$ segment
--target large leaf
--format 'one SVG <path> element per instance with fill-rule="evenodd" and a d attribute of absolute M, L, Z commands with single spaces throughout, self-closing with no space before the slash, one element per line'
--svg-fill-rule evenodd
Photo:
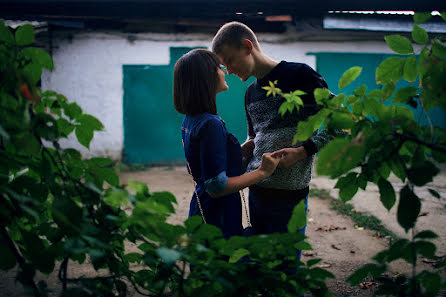
<path fill-rule="evenodd" d="M 423 23 L 429 20 L 432 16 L 433 15 L 429 12 L 417 12 L 416 14 L 415 12 L 413 19 L 414 17 L 414 22 L 418 24 Z"/>
<path fill-rule="evenodd" d="M 418 69 L 416 63 L 416 58 L 415 56 L 411 56 L 406 59 L 404 67 L 404 72 L 403 76 L 406 81 L 413 82 L 415 81 L 418 75 Z"/>
<path fill-rule="evenodd" d="M 356 79 L 360 74 L 362 70 L 362 67 L 356 66 L 354 66 L 344 72 L 340 80 L 339 81 L 338 86 L 340 90 L 342 89 Z"/>
<path fill-rule="evenodd" d="M 15 38 L 17 45 L 22 46 L 28 45 L 32 43 L 34 40 L 34 32 L 33 28 L 31 24 L 24 24 L 17 28 L 16 32 L 15 33 Z"/>
<path fill-rule="evenodd" d="M 410 54 L 414 53 L 412 44 L 409 39 L 400 35 L 388 35 L 390 36 L 385 36 L 385 40 L 391 49 L 395 52 L 403 55 Z"/>
<path fill-rule="evenodd" d="M 410 189 L 407 184 L 400 192 L 400 199 L 397 212 L 397 219 L 399 224 L 404 228 L 406 232 L 410 229 L 413 228 L 420 212 L 421 207 L 421 203 L 419 197 L 415 195 L 415 193 Z"/>
<path fill-rule="evenodd" d="M 392 184 L 385 179 L 384 178 L 380 178 L 378 182 L 378 184 L 380 195 L 380 199 L 382 203 L 386 208 L 386 209 L 390 211 L 391 207 L 392 208 L 396 201 L 396 196 Z"/>
<path fill-rule="evenodd" d="M 242 248 L 235 250 L 231 256 L 229 260 L 230 263 L 235 263 L 241 259 L 241 258 L 250 254 L 251 253 L 247 250 Z"/>
<path fill-rule="evenodd" d="M 446 56 L 446 43 L 437 39 L 433 41 L 432 48 L 432 53 L 436 56 L 440 58 L 445 58 Z"/>
<path fill-rule="evenodd" d="M 427 33 L 425 29 L 421 27 L 416 24 L 415 23 L 412 32 L 412 37 L 415 42 L 422 45 L 426 44 L 429 40 L 428 34 Z"/>
<path fill-rule="evenodd" d="M 20 51 L 20 55 L 24 55 L 23 56 L 31 59 L 33 64 L 36 64 L 43 68 L 50 70 L 54 70 L 54 65 L 51 57 L 47 52 L 40 48 L 33 47 L 29 47 Z"/>
<path fill-rule="evenodd" d="M 9 29 L 5 24 L 3 20 L 0 20 L 0 41 L 4 42 L 9 45 L 12 44 L 14 44 L 15 40 L 13 35 Z"/>
<path fill-rule="evenodd" d="M 417 186 L 423 186 L 427 183 L 432 181 L 434 176 L 435 176 L 439 173 L 439 169 L 432 163 L 429 161 L 424 161 L 423 163 L 412 167 L 407 170 L 407 176 L 412 183 Z"/>
<path fill-rule="evenodd" d="M 297 232 L 303 228 L 306 224 L 305 202 L 303 199 L 299 204 L 294 207 L 293 213 L 289 222 L 288 221 L 287 229 L 288 227 L 288 232 L 293 232 L 291 233 Z"/>
<path fill-rule="evenodd" d="M 417 93 L 418 89 L 415 87 L 410 86 L 399 89 L 397 92 L 396 92 L 393 98 L 393 103 L 400 104 L 404 104 L 408 103 L 411 99 L 417 95 Z"/>
<path fill-rule="evenodd" d="M 361 282 L 369 275 L 370 275 L 374 278 L 376 278 L 385 272 L 385 267 L 374 264 L 367 264 L 358 269 L 351 275 L 349 277 L 347 280 L 350 284 L 350 285 L 355 286 L 359 284 Z"/>
<path fill-rule="evenodd" d="M 332 176 L 330 177 L 335 178 L 343 174 L 353 168 L 355 168 L 362 159 L 364 155 L 364 148 L 362 145 L 351 143 L 348 139 L 338 138 L 331 141 L 319 152 L 319 156 L 317 160 L 316 169 L 318 174 Z"/>
<path fill-rule="evenodd" d="M 377 83 L 382 84 L 399 81 L 402 77 L 404 72 L 405 59 L 400 57 L 389 57 L 380 64 L 376 70 L 376 79 Z"/>

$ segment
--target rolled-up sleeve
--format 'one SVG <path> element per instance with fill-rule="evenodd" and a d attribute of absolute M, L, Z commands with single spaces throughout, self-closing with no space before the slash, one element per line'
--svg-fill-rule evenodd
<path fill-rule="evenodd" d="M 204 186 L 205 184 L 205 189 L 207 192 L 216 193 L 220 192 L 225 188 L 228 181 L 228 178 L 226 174 L 226 171 L 222 171 L 216 176 L 205 181 Z"/>

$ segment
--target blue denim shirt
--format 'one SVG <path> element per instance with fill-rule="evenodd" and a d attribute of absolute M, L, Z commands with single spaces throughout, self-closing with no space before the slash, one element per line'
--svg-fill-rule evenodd
<path fill-rule="evenodd" d="M 184 145 L 185 156 L 189 164 L 192 175 L 197 184 L 196 188 L 207 222 L 217 226 L 221 229 L 226 237 L 241 234 L 242 227 L 241 222 L 241 203 L 239 193 L 235 193 L 216 198 L 211 198 L 207 192 L 220 192 L 225 186 L 229 177 L 242 175 L 242 157 L 240 145 L 235 136 L 228 132 L 224 123 L 218 115 L 214 115 L 206 113 L 196 115 L 187 115 L 183 121 L 182 128 L 182 137 Z M 200 215 L 197 201 L 194 193 L 191 201 L 189 215 Z"/>

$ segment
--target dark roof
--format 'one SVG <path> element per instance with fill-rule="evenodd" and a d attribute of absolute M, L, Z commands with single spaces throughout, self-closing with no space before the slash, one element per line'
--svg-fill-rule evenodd
<path fill-rule="evenodd" d="M 232 18 L 236 12 L 241 12 L 248 16 L 256 16 L 259 11 L 266 15 L 319 16 L 331 10 L 407 10 L 428 11 L 446 9 L 446 1 L 418 0 L 366 0 L 362 1 L 354 0 L 273 0 L 147 0 L 0 0 L 0 17 L 7 18 L 29 17 L 42 18 L 52 18 L 56 17 L 75 18 L 83 17 L 94 18 L 161 18 L 180 18 L 221 19 Z"/>

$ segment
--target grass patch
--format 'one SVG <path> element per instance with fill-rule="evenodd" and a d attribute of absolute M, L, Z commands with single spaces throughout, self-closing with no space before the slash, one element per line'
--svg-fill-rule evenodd
<path fill-rule="evenodd" d="M 340 199 L 336 199 L 331 196 L 328 191 L 324 189 L 314 188 L 310 189 L 310 196 L 316 196 L 322 199 L 326 200 L 330 200 L 330 206 L 340 214 L 349 216 L 353 222 L 359 226 L 376 232 L 376 236 L 383 237 L 389 236 L 392 242 L 399 239 L 397 235 L 385 228 L 382 223 L 379 219 L 372 215 L 361 212 L 355 210 L 352 204 L 346 203 Z"/>

